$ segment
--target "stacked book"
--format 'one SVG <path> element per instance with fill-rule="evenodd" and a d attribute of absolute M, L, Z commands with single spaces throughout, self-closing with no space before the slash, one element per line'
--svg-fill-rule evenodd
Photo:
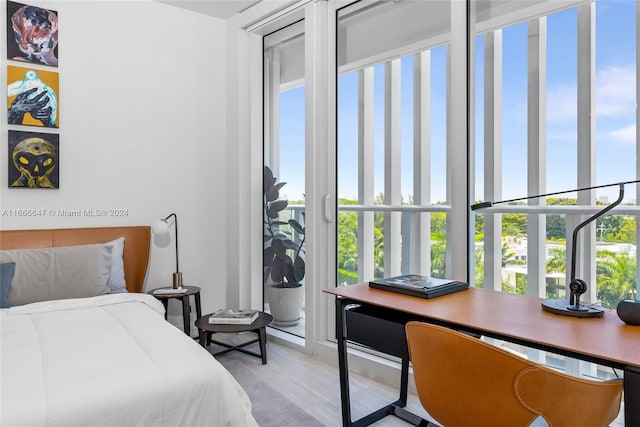
<path fill-rule="evenodd" d="M 153 294 L 158 295 L 166 295 L 181 294 L 185 293 L 189 290 L 186 288 L 180 287 L 182 288 L 161 288 L 153 290 Z"/>
<path fill-rule="evenodd" d="M 411 274 L 370 281 L 368 287 L 425 298 L 432 298 L 458 291 L 463 290 L 468 288 L 468 283 L 453 280 L 436 278 Z"/>
<path fill-rule="evenodd" d="M 209 324 L 235 324 L 250 325 L 258 317 L 259 313 L 257 310 L 244 310 L 226 309 L 222 309 L 217 311 L 209 316 Z"/>

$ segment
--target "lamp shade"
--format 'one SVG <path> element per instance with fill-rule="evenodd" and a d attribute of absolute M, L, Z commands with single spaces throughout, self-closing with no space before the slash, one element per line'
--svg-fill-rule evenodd
<path fill-rule="evenodd" d="M 162 219 L 158 219 L 152 226 L 152 232 L 156 235 L 162 236 L 163 235 L 168 235 L 169 233 L 169 225 L 167 221 Z"/>

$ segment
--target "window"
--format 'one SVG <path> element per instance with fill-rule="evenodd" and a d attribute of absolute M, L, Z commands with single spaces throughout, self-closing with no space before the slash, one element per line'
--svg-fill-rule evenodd
<path fill-rule="evenodd" d="M 635 91 L 622 89 L 635 87 L 635 7 L 634 1 L 599 1 L 584 3 L 531 18 L 526 9 L 511 15 L 511 21 L 500 23 L 495 14 L 490 30 L 475 36 L 475 84 L 476 200 L 500 200 L 636 179 Z M 563 297 L 567 273 L 565 244 L 577 224 L 596 210 L 563 208 L 568 205 L 606 205 L 617 198 L 617 187 L 530 201 L 527 208 L 524 202 L 494 208 L 491 213 L 476 216 L 475 275 L 476 285 L 544 297 Z M 633 193 L 624 200 L 628 214 L 606 215 L 578 235 L 578 275 L 591 284 L 588 302 L 600 301 L 613 308 L 619 300 L 636 295 L 635 279 L 636 225 L 633 215 L 636 197 Z M 541 214 L 526 214 L 533 205 Z M 479 20 L 476 24 L 478 29 L 490 24 Z"/>
<path fill-rule="evenodd" d="M 449 256 L 453 250 L 447 238 L 447 223 L 450 216 L 453 181 L 447 178 L 447 169 L 453 167 L 449 159 L 456 150 L 455 140 L 449 129 L 456 120 L 466 121 L 464 116 L 448 117 L 451 106 L 450 82 L 451 58 L 451 5 L 447 2 L 357 2 L 338 11 L 338 151 L 338 284 L 350 284 L 412 272 L 429 276 L 450 277 L 453 271 L 452 263 L 464 264 L 464 259 Z"/>
<path fill-rule="evenodd" d="M 473 110 L 475 150 L 474 199 L 495 201 L 632 180 L 638 177 L 636 121 L 636 83 L 637 5 L 635 1 L 557 2 L 543 1 L 478 3 L 472 22 L 475 51 L 471 54 L 475 85 Z M 617 186 L 495 206 L 489 211 L 471 216 L 475 231 L 472 278 L 476 285 L 496 290 L 550 298 L 565 298 L 570 277 L 567 261 L 571 259 L 571 234 L 577 225 L 618 197 Z M 621 299 L 637 297 L 638 268 L 636 262 L 638 192 L 630 184 L 622 206 L 579 231 L 578 237 L 576 277 L 587 281 L 590 290 L 582 298 L 584 303 L 599 303 L 614 308 Z M 573 373 L 582 373 L 606 378 L 613 373 L 589 364 L 580 364 L 558 356 L 518 348 L 518 351 Z"/>

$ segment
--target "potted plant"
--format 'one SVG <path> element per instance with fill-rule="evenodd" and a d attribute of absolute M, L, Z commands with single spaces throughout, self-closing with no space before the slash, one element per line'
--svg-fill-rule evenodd
<path fill-rule="evenodd" d="M 274 318 L 274 323 L 285 326 L 289 326 L 297 324 L 301 316 L 301 312 L 304 301 L 303 288 L 303 281 L 305 274 L 304 247 L 305 241 L 305 227 L 293 218 L 283 222 L 279 214 L 288 207 L 288 200 L 280 198 L 280 191 L 286 183 L 277 181 L 269 167 L 265 166 L 263 181 L 263 225 L 264 229 L 263 276 L 267 300 L 270 312 Z M 304 211 L 301 216 L 304 220 Z"/>

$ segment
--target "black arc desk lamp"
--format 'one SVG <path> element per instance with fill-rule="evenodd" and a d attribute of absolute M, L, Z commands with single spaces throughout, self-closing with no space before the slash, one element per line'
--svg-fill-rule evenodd
<path fill-rule="evenodd" d="M 491 207 L 496 204 L 503 204 L 512 202 L 575 192 L 615 186 L 619 186 L 619 194 L 618 199 L 603 209 L 579 224 L 572 233 L 571 272 L 569 285 L 570 295 L 570 299 L 544 299 L 542 302 L 542 309 L 546 311 L 561 315 L 584 318 L 589 317 L 601 317 L 605 314 L 603 309 L 581 305 L 580 300 L 581 295 L 587 291 L 587 285 L 585 281 L 575 277 L 577 240 L 578 232 L 587 225 L 612 209 L 621 203 L 624 196 L 624 188 L 625 184 L 638 183 L 640 180 L 628 181 L 556 192 L 512 199 L 494 202 L 490 201 L 481 202 L 470 206 L 472 211 Z"/>

